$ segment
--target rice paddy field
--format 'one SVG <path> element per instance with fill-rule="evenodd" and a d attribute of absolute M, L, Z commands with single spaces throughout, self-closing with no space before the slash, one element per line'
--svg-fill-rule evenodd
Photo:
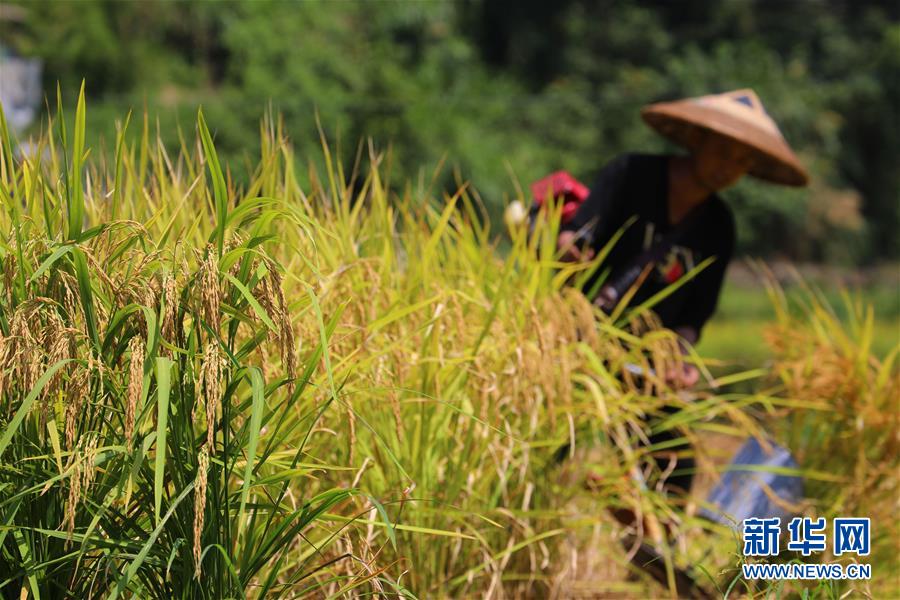
<path fill-rule="evenodd" d="M 701 354 L 726 361 L 732 369 L 756 368 L 772 357 L 772 351 L 764 336 L 767 327 L 775 317 L 775 309 L 767 292 L 757 264 L 752 261 L 743 261 L 734 265 L 723 289 L 717 311 L 705 329 L 703 339 L 697 348 Z M 865 278 L 848 270 L 840 270 L 828 277 L 824 277 L 813 268 L 792 269 L 785 266 L 778 280 L 790 291 L 797 290 L 802 297 L 802 284 L 814 286 L 823 294 L 824 302 L 844 324 L 850 321 L 853 310 L 848 310 L 848 303 L 861 302 L 874 308 L 872 351 L 876 356 L 886 357 L 900 341 L 900 268 L 896 266 L 872 269 Z"/>
<path fill-rule="evenodd" d="M 767 309 L 758 364 L 721 370 L 733 333 L 719 320 L 691 360 L 700 366 L 705 380 L 694 390 L 672 389 L 660 375 L 683 361 L 672 334 L 655 326 L 648 307 L 602 315 L 568 284 L 599 265 L 561 263 L 555 255 L 554 214 L 533 238 L 513 229 L 508 252 L 500 253 L 477 193 L 463 185 L 453 196 L 391 178 L 386 158 L 370 149 L 361 153 L 352 172 L 344 172 L 323 139 L 322 168 L 300 172 L 288 137 L 275 118 L 261 123 L 262 150 L 249 186 L 234 185 L 201 112 L 179 148 L 163 147 L 146 118 L 123 119 L 108 152 L 85 148 L 86 109 L 82 95 L 70 127 L 58 117 L 22 157 L 1 122 L 0 305 L 0 589 L 6 598 L 327 598 L 350 597 L 619 598 L 678 597 L 677 574 L 689 570 L 699 583 L 696 597 L 763 598 L 890 598 L 898 596 L 898 349 L 881 335 L 881 317 L 862 299 L 839 300 L 839 310 L 812 287 L 784 289 L 768 278 Z M 807 484 L 796 512 L 809 516 L 872 517 L 872 580 L 762 584 L 740 579 L 741 543 L 734 529 L 699 518 L 703 496 L 743 438 L 765 434 L 792 449 Z M 661 475 L 647 459 L 648 416 L 656 430 L 671 429 L 694 444 L 700 480 L 692 497 L 674 498 L 657 485 Z M 657 548 L 663 584 L 629 561 L 640 541 Z M 784 553 L 783 560 L 850 562 L 854 557 Z M 624 509 L 640 516 L 636 525 L 622 525 L 612 514 Z M 634 378 L 627 364 L 641 366 L 648 376 Z M 683 408 L 674 416 L 661 412 L 667 404 Z M 737 298 L 725 296 L 723 314 Z"/>

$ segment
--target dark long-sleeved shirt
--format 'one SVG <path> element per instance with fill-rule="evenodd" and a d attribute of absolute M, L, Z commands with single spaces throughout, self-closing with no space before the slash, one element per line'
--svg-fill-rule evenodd
<path fill-rule="evenodd" d="M 598 253 L 619 229 L 632 217 L 636 218 L 612 249 L 604 264 L 611 269 L 611 278 L 676 226 L 669 222 L 668 201 L 668 174 L 669 156 L 633 154 L 624 154 L 605 165 L 591 189 L 590 195 L 564 229 L 592 231 L 593 247 Z M 694 327 L 698 335 L 715 310 L 727 265 L 732 256 L 735 242 L 734 220 L 730 210 L 718 196 L 713 193 L 696 217 L 692 219 L 662 260 L 658 261 L 632 300 L 633 305 L 639 304 L 678 279 L 708 257 L 715 257 L 714 261 L 694 278 L 654 307 L 664 326 L 673 329 L 686 326 Z M 596 278 L 583 286 L 585 291 L 595 288 Z"/>

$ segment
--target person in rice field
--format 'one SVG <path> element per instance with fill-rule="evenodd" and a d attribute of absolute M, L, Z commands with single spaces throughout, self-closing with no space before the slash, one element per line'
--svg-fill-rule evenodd
<path fill-rule="evenodd" d="M 774 183 L 792 186 L 805 186 L 809 178 L 806 172 L 752 89 L 648 105 L 640 112 L 645 122 L 659 133 L 689 150 L 685 155 L 622 154 L 605 165 L 576 213 L 562 228 L 557 244 L 568 260 L 589 260 L 620 230 L 625 230 L 603 263 L 610 273 L 593 302 L 610 311 L 632 286 L 638 289 L 628 304 L 638 305 L 679 280 L 705 260 L 712 257 L 712 262 L 653 308 L 663 326 L 678 333 L 684 349 L 698 342 L 704 326 L 715 311 L 725 273 L 735 247 L 735 226 L 731 210 L 718 194 L 747 174 Z M 699 372 L 695 366 L 686 364 L 683 371 L 667 377 L 675 386 L 690 387 L 698 382 Z M 692 476 L 684 475 L 668 478 L 668 486 L 688 491 Z M 679 460 L 679 472 L 694 467 L 689 459 Z M 656 443 L 675 437 L 671 434 L 654 436 L 650 441 Z M 593 280 L 586 283 L 583 290 L 598 289 Z"/>

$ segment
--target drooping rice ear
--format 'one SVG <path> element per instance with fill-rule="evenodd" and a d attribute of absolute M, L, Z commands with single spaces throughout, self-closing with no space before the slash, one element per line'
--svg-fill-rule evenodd
<path fill-rule="evenodd" d="M 72 470 L 69 480 L 69 489 L 64 518 L 67 532 L 66 547 L 70 544 L 74 532 L 76 512 L 82 497 L 86 497 L 95 475 L 94 464 L 97 452 L 98 436 L 95 434 L 87 436 L 73 452 L 70 459 Z"/>
<path fill-rule="evenodd" d="M 31 330 L 30 323 L 35 320 L 36 314 L 35 308 L 37 304 L 33 302 L 23 303 L 14 313 L 10 322 L 9 333 L 5 342 L 6 366 L 9 371 L 8 382 L 13 386 L 17 384 L 24 390 L 30 390 L 36 381 L 42 368 L 42 362 L 35 358 L 40 355 L 41 345 Z"/>
<path fill-rule="evenodd" d="M 81 487 L 82 493 L 87 493 L 93 482 L 96 473 L 94 468 L 94 464 L 96 459 L 99 436 L 95 433 L 87 436 L 84 448 L 84 453 L 82 457 L 82 478 Z"/>
<path fill-rule="evenodd" d="M 125 431 L 126 445 L 130 447 L 132 440 L 137 406 L 142 394 L 145 354 L 145 345 L 143 339 L 136 335 L 129 342 L 129 350 L 131 354 L 129 372 L 129 377 L 126 400 L 125 421 L 124 425 Z"/>
<path fill-rule="evenodd" d="M 215 421 L 222 392 L 222 382 L 226 365 L 225 360 L 220 354 L 218 346 L 215 342 L 211 342 L 206 345 L 201 362 L 197 384 L 197 388 L 200 392 L 200 400 L 197 406 L 203 406 L 206 414 L 207 445 L 209 453 L 214 453 L 214 441 Z M 195 416 L 197 407 L 195 405 Z"/>
<path fill-rule="evenodd" d="M 295 336 L 284 294 L 282 278 L 273 260 L 266 260 L 267 276 L 262 278 L 254 290 L 254 295 L 270 319 L 277 325 L 278 331 L 276 335 L 283 369 L 288 381 L 288 391 L 291 395 L 294 390 L 294 380 L 296 369 L 296 353 Z M 265 356 L 268 357 L 268 352 L 264 351 Z"/>
<path fill-rule="evenodd" d="M 208 245 L 205 259 L 200 266 L 201 303 L 202 317 L 210 328 L 218 332 L 221 313 L 221 289 L 216 254 L 212 245 Z"/>
<path fill-rule="evenodd" d="M 288 381 L 288 390 L 291 395 L 294 390 L 294 381 L 296 366 L 296 353 L 294 332 L 291 323 L 283 288 L 283 283 L 278 270 L 273 263 L 269 269 L 269 276 L 271 280 L 271 287 L 274 293 L 278 308 L 279 341 L 282 361 Z"/>
<path fill-rule="evenodd" d="M 77 283 L 74 277 L 62 270 L 58 273 L 61 283 L 63 297 L 62 304 L 68 320 L 68 326 L 77 327 L 77 322 L 80 314 L 79 305 L 77 301 Z"/>
<path fill-rule="evenodd" d="M 234 231 L 225 243 L 224 250 L 224 254 L 246 244 L 246 237 L 239 231 Z M 241 261 L 239 260 L 233 263 L 229 270 L 229 274 L 237 278 L 241 269 Z"/>
<path fill-rule="evenodd" d="M 194 578 L 199 580 L 201 573 L 202 532 L 204 526 L 209 462 L 209 448 L 204 443 L 198 454 L 198 462 L 197 477 L 194 492 L 193 546 L 192 551 L 195 567 Z"/>
<path fill-rule="evenodd" d="M 279 316 L 274 292 L 272 290 L 272 279 L 269 275 L 260 279 L 253 291 L 254 296 L 263 308 L 267 316 L 276 324 L 279 320 Z M 276 339 L 277 334 L 267 328 L 266 332 L 266 336 L 268 340 Z"/>
<path fill-rule="evenodd" d="M 75 515 L 78 504 L 81 498 L 81 485 L 82 481 L 81 470 L 81 464 L 73 453 L 73 459 L 74 463 L 73 470 L 69 478 L 69 492 L 66 505 L 64 520 L 67 532 L 66 547 L 70 545 L 75 526 Z"/>
<path fill-rule="evenodd" d="M 88 389 L 89 375 L 87 370 L 83 369 L 78 369 L 73 377 L 69 379 L 66 393 L 67 395 L 67 401 L 65 413 L 65 442 L 66 448 L 73 448 L 78 423 L 84 398 L 86 397 Z"/>
<path fill-rule="evenodd" d="M 52 302 L 49 310 L 41 311 L 45 324 L 39 334 L 40 343 L 46 355 L 47 364 L 51 365 L 69 357 L 69 337 L 66 329 L 56 310 L 56 303 Z M 45 398 L 54 397 L 62 386 L 63 378 L 63 371 L 58 371 L 50 380 L 46 388 Z"/>

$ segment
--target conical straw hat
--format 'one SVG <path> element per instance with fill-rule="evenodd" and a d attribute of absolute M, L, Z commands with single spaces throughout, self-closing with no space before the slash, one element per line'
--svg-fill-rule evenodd
<path fill-rule="evenodd" d="M 705 132 L 711 131 L 743 144 L 755 150 L 757 154 L 749 173 L 761 179 L 792 186 L 804 186 L 808 181 L 808 175 L 796 156 L 788 145 L 774 121 L 770 118 L 756 94 L 750 88 L 727 93 L 653 104 L 642 108 L 641 115 L 646 123 L 671 140 L 692 150 L 698 146 Z"/>

